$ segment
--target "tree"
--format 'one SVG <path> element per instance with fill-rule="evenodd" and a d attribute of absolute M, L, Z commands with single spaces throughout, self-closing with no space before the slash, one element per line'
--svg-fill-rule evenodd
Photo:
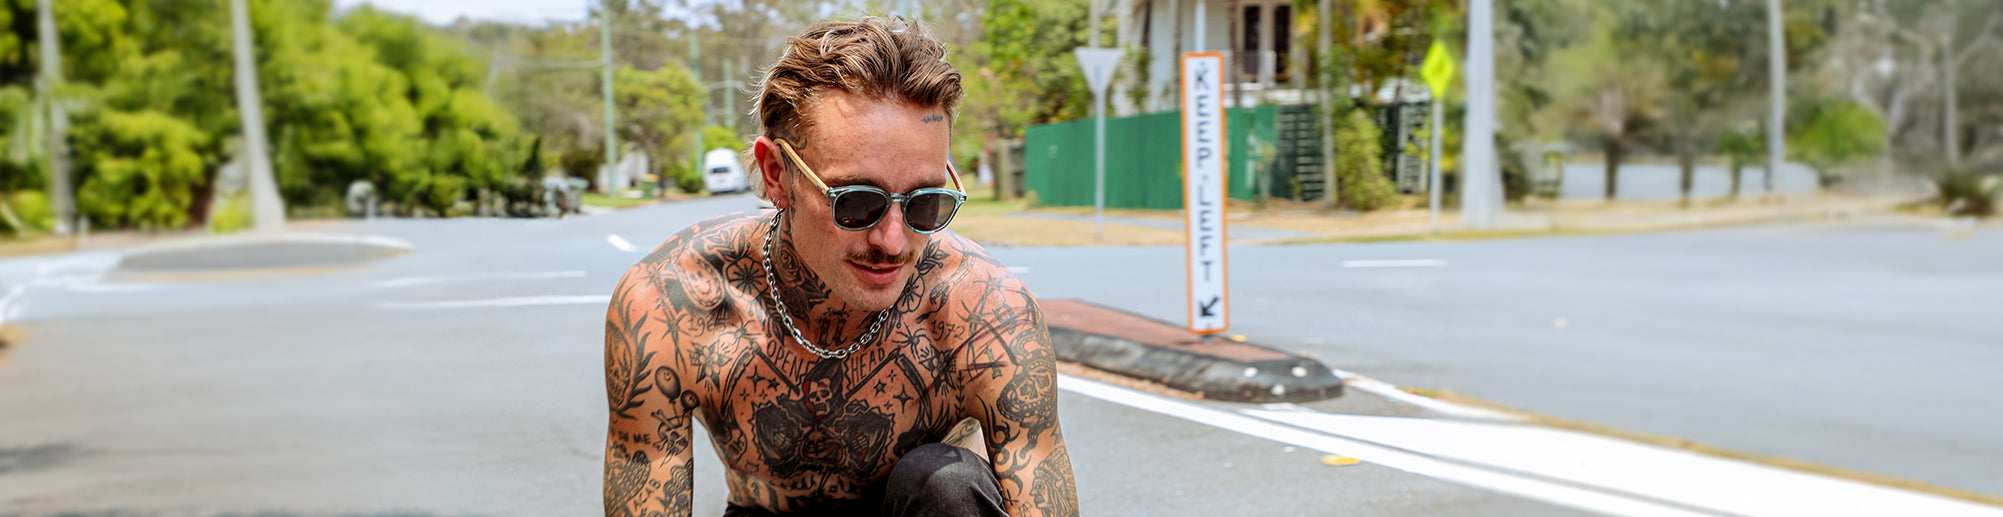
<path fill-rule="evenodd" d="M 1746 165 L 1757 162 L 1766 155 L 1766 143 L 1764 127 L 1756 127 L 1751 129 L 1743 128 L 1726 132 L 1720 135 L 1716 147 L 1727 158 L 1730 183 L 1728 198 L 1732 200 L 1738 200 L 1741 191 L 1743 170 Z"/>
<path fill-rule="evenodd" d="M 1382 133 L 1370 115 L 1362 110 L 1348 110 L 1345 116 L 1349 119 L 1338 127 L 1334 136 L 1337 153 L 1333 162 L 1341 188 L 1339 192 L 1341 205 L 1357 211 L 1369 211 L 1393 205 L 1400 199 L 1396 187 L 1384 173 L 1382 161 Z"/>
<path fill-rule="evenodd" d="M 1084 118 L 1091 103 L 1091 95 L 1071 50 L 1088 43 L 1088 18 L 1083 3 L 1060 0 L 993 0 L 983 14 L 982 37 L 964 51 L 948 57 L 962 72 L 967 95 L 955 132 L 956 148 L 977 145 L 984 157 L 1006 152 L 1005 143 L 1020 138 L 1028 126 Z M 1014 195 L 1010 174 L 997 169 L 998 191 L 1003 198 Z"/>
<path fill-rule="evenodd" d="M 295 3 L 291 9 L 276 9 L 264 22 L 259 40 L 266 42 L 266 63 L 283 62 L 290 66 L 266 66 L 272 132 L 276 135 L 280 185 L 292 204 L 333 204 L 348 183 L 361 179 L 374 183 L 396 210 L 409 214 L 416 208 L 447 216 L 468 190 L 490 189 L 514 173 L 529 150 L 518 121 L 484 94 L 486 72 L 463 46 L 408 17 L 383 13 L 367 7 L 353 9 L 337 20 L 327 20 L 327 4 Z"/>
<path fill-rule="evenodd" d="M 1453 38 L 1455 24 L 1447 21 L 1455 17 L 1457 2 L 1437 0 L 1384 0 L 1365 2 L 1339 2 L 1341 6 L 1327 13 L 1320 12 L 1321 1 L 1295 0 L 1294 7 L 1298 19 L 1319 28 L 1325 16 L 1332 27 L 1329 48 L 1314 50 L 1319 82 L 1329 101 L 1323 104 L 1322 119 L 1332 138 L 1339 140 L 1345 135 L 1382 133 L 1370 116 L 1405 98 L 1408 90 L 1422 83 L 1415 77 L 1421 60 L 1436 38 Z M 1333 180 L 1335 202 L 1353 209 L 1369 210 L 1389 203 L 1379 199 L 1378 179 L 1385 179 L 1381 167 L 1375 175 L 1344 174 L 1338 166 L 1328 178 Z M 1346 154 L 1366 153 L 1375 163 L 1381 163 L 1387 147 L 1381 143 L 1372 147 L 1333 143 L 1334 163 L 1349 160 Z M 1370 121 L 1369 127 L 1358 126 L 1358 121 Z"/>
<path fill-rule="evenodd" d="M 645 72 L 626 67 L 616 69 L 614 79 L 614 102 L 620 118 L 616 129 L 620 138 L 633 144 L 654 158 L 654 165 L 683 162 L 693 158 L 685 156 L 689 146 L 676 144 L 693 135 L 703 116 L 702 105 L 703 88 L 681 66 L 669 64 L 659 69 Z M 667 175 L 656 172 L 661 184 L 666 184 Z M 732 132 L 730 140 L 736 139 Z"/>
<path fill-rule="evenodd" d="M 1563 111 L 1581 127 L 1587 128 L 1604 142 L 1605 180 L 1605 200 L 1612 201 L 1616 198 L 1619 166 L 1624 157 L 1627 147 L 1639 131 L 1659 117 L 1659 103 L 1666 87 L 1661 68 L 1636 57 L 1648 55 L 1631 46 L 1632 40 L 1617 36 L 1617 26 L 1608 18 L 1618 13 L 1609 12 L 1615 6 L 1603 6 L 1595 14 L 1595 30 L 1589 38 L 1555 52 L 1545 78 Z"/>
<path fill-rule="evenodd" d="M 1658 96 L 1660 120 L 1653 128 L 1676 158 L 1679 169 L 1679 199 L 1687 207 L 1694 181 L 1695 164 L 1700 154 L 1708 153 L 1720 134 L 1736 122 L 1753 116 L 1752 109 L 1764 106 L 1766 99 L 1757 86 L 1767 81 L 1765 66 L 1750 66 L 1760 44 L 1765 42 L 1764 5 L 1756 2 L 1656 2 L 1628 12 L 1618 31 L 1635 41 L 1629 48 L 1650 52 L 1646 62 L 1660 71 L 1665 90 Z"/>
<path fill-rule="evenodd" d="M 1788 139 L 1788 153 L 1791 158 L 1804 162 L 1814 169 L 1825 186 L 1832 183 L 1839 177 L 1835 171 L 1835 167 L 1860 159 L 1876 156 L 1884 151 L 1877 136 L 1885 132 L 1882 123 L 1871 111 L 1852 101 L 1846 100 L 1815 102 L 1797 131 L 1792 132 Z"/>
<path fill-rule="evenodd" d="M 81 215 L 110 227 L 136 227 L 142 229 L 178 229 L 188 225 L 197 193 L 206 181 L 207 159 L 201 152 L 209 138 L 191 123 L 178 117 L 154 111 L 129 112 L 99 111 L 79 118 L 76 149 L 84 180 L 77 191 Z"/>
<path fill-rule="evenodd" d="M 2003 9 L 1994 2 L 1983 1 L 1949 0 L 1932 2 L 1921 8 L 1916 25 L 1921 31 L 1899 30 L 1896 35 L 1923 48 L 1929 48 L 1938 61 L 1941 95 L 1941 136 L 1946 161 L 1950 167 L 1959 167 L 1963 151 L 1961 137 L 1964 130 L 1959 119 L 1960 108 L 1961 72 L 1972 58 L 1996 45 L 1999 19 L 2003 19 Z"/>
<path fill-rule="evenodd" d="M 1996 95 L 2003 80 L 1993 63 L 1999 53 L 1998 38 L 2003 36 L 2003 5 L 1979 1 L 1878 0 L 1839 10 L 1841 21 L 1833 34 L 1831 66 L 1822 69 L 1821 81 L 1832 86 L 1826 94 L 1848 96 L 1883 122 L 1882 148 L 1904 150 L 1904 157 L 1925 163 L 1943 163 L 1949 170 L 1980 142 L 1962 139 L 1968 135 L 1981 135 L 1982 119 L 1965 119 L 1963 98 L 1972 94 L 1977 98 Z M 1921 148 L 1934 152 L 1926 156 L 1916 152 Z M 1998 119 L 1992 115 L 1987 120 L 1991 125 Z M 1790 19 L 1790 31 L 1798 25 Z M 1898 158 L 1887 152 L 1886 160 Z"/>

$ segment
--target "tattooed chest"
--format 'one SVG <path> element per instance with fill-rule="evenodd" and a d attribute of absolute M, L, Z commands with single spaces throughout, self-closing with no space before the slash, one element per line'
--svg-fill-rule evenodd
<path fill-rule="evenodd" d="M 755 499 L 805 497 L 852 498 L 882 479 L 903 453 L 922 444 L 939 440 L 956 422 L 959 409 L 949 384 L 941 381 L 939 360 L 933 354 L 902 349 L 857 354 L 842 360 L 821 360 L 809 363 L 792 354 L 753 353 L 733 368 L 733 382 L 702 412 L 724 462 L 736 475 L 730 476 L 734 498 L 753 492 L 764 495 Z M 770 507 L 775 501 L 759 501 Z"/>

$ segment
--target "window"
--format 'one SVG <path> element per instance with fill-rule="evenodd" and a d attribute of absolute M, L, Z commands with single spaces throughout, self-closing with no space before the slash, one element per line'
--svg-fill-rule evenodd
<path fill-rule="evenodd" d="M 1240 62 L 1240 68 L 1248 78 L 1256 78 L 1259 71 L 1260 53 L 1263 49 L 1260 43 L 1260 36 L 1263 26 L 1260 14 L 1262 6 L 1257 5 L 1243 6 L 1243 17 L 1240 24 L 1242 31 L 1242 43 L 1240 47 L 1242 54 L 1234 57 Z"/>
<path fill-rule="evenodd" d="M 1276 56 L 1275 82 L 1285 82 L 1290 80 L 1291 46 L 1294 31 L 1292 30 L 1293 16 L 1291 5 L 1282 4 L 1275 7 L 1273 23 L 1274 49 Z"/>

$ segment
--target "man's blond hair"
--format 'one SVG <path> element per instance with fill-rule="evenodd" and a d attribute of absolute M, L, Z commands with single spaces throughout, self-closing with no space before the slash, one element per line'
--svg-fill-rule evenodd
<path fill-rule="evenodd" d="M 947 49 L 922 22 L 901 17 L 886 18 L 871 16 L 851 21 L 826 20 L 815 23 L 799 36 L 791 37 L 778 61 L 764 70 L 756 85 L 752 111 L 759 117 L 761 136 L 786 140 L 796 148 L 810 147 L 815 121 L 805 115 L 830 87 L 868 99 L 903 101 L 924 108 L 939 108 L 946 112 L 949 126 L 964 95 L 960 72 L 946 61 Z M 766 196 L 761 168 L 753 154 L 756 146 L 748 146 L 742 157 L 747 166 L 748 185 L 761 199 Z"/>

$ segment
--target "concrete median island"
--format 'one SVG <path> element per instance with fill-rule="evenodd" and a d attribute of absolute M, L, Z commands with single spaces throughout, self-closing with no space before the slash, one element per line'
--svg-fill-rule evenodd
<path fill-rule="evenodd" d="M 381 236 L 308 233 L 261 234 L 195 239 L 142 248 L 126 252 L 110 275 L 139 280 L 167 277 L 231 275 L 294 272 L 358 266 L 409 253 L 415 248 L 407 241 Z"/>
<path fill-rule="evenodd" d="M 1344 383 L 1326 366 L 1316 360 L 1252 344 L 1211 336 L 1200 336 L 1172 324 L 1081 301 L 1059 299 L 1040 302 L 1058 359 L 1155 383 L 1212 400 L 1260 403 L 1320 401 L 1341 396 Z"/>

